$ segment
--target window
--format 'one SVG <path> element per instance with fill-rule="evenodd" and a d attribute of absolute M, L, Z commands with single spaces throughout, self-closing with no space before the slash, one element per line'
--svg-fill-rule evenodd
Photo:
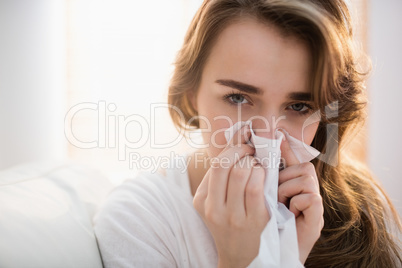
<path fill-rule="evenodd" d="M 151 112 L 150 104 L 165 103 L 169 80 L 172 72 L 174 57 L 180 47 L 186 30 L 195 12 L 202 2 L 201 0 L 138 1 L 110 0 L 97 1 L 83 0 L 67 0 L 68 34 L 68 107 L 73 108 L 70 112 L 71 125 L 70 142 L 68 150 L 69 158 L 99 167 L 117 181 L 136 172 L 139 166 L 152 169 L 153 165 L 147 162 L 158 157 L 169 156 L 172 150 L 177 153 L 184 152 L 188 146 L 185 140 L 181 139 L 174 148 L 152 149 L 153 145 L 174 142 L 179 135 L 173 126 L 166 108 L 159 106 Z M 366 43 L 365 25 L 366 17 L 366 6 L 364 0 L 355 0 L 353 4 L 358 23 L 357 37 L 360 42 Z M 148 131 L 142 128 L 149 122 Z M 364 157 L 365 151 L 360 151 L 360 157 Z M 150 135 L 149 130 L 156 135 Z M 145 142 L 147 134 L 149 139 Z M 139 148 L 126 148 L 130 146 Z"/>

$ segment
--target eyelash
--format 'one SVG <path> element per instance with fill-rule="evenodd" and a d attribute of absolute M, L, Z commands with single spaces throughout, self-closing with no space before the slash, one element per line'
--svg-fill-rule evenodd
<path fill-rule="evenodd" d="M 239 93 L 237 93 L 233 91 L 233 92 L 226 94 L 223 96 L 223 100 L 231 105 L 236 106 L 243 105 L 240 103 L 234 103 L 234 102 L 230 100 L 230 98 L 235 97 L 239 97 L 239 96 L 244 98 L 248 103 L 245 104 L 251 104 L 252 102 L 248 99 L 246 95 Z"/>
<path fill-rule="evenodd" d="M 252 104 L 252 102 L 248 99 L 246 95 L 240 93 L 236 93 L 234 91 L 224 95 L 222 99 L 226 102 L 230 104 L 228 105 L 237 106 L 242 105 L 242 103 L 235 103 L 230 99 L 233 97 L 239 97 L 239 96 L 245 99 L 248 103 L 244 103 L 247 104 Z M 299 104 L 303 104 L 303 105 L 308 108 L 304 111 L 298 111 L 291 109 L 292 111 L 297 113 L 297 115 L 301 115 L 300 116 L 308 114 L 312 112 L 313 111 L 313 107 L 307 103 L 303 102 L 297 102 L 288 105 L 287 108 L 293 105 Z"/>
<path fill-rule="evenodd" d="M 291 109 L 292 111 L 297 113 L 297 114 L 301 116 L 304 115 L 311 113 L 313 110 L 312 106 L 304 102 L 296 102 L 298 103 L 293 103 L 287 106 L 287 108 L 293 105 L 300 104 L 301 104 L 308 108 L 304 111 L 298 111 Z"/>

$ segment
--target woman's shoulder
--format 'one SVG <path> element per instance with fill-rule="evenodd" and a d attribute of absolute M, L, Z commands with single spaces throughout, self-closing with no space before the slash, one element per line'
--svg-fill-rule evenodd
<path fill-rule="evenodd" d="M 112 191 L 94 218 L 94 227 L 103 259 L 109 264 L 104 266 L 129 266 L 135 263 L 143 267 L 150 263 L 158 263 L 163 267 L 172 267 L 187 260 L 187 250 L 183 245 L 189 244 L 188 240 L 190 236 L 188 230 L 203 224 L 193 206 L 191 193 L 183 189 L 187 175 L 176 167 L 168 167 L 157 172 L 144 171 L 138 173 L 135 177 L 126 180 Z M 133 255 L 133 251 L 138 252 Z"/>
<path fill-rule="evenodd" d="M 169 167 L 153 171 L 141 171 L 137 173 L 135 177 L 127 179 L 111 191 L 106 200 L 99 211 L 99 213 L 106 212 L 108 213 L 112 212 L 116 213 L 119 211 L 132 211 L 145 210 L 159 214 L 166 214 L 174 208 L 173 203 L 179 202 L 183 204 L 188 203 L 192 203 L 192 197 L 189 188 L 188 176 L 185 170 L 170 166 Z"/>
<path fill-rule="evenodd" d="M 128 195 L 135 199 L 141 197 L 145 198 L 146 200 L 158 198 L 168 197 L 172 191 L 175 192 L 182 192 L 183 195 L 190 193 L 186 161 L 186 155 L 182 155 L 174 157 L 164 158 L 164 161 L 158 164 L 158 169 L 146 170 L 139 170 L 136 175 L 131 178 L 127 179 L 120 185 L 111 192 L 110 197 L 117 195 Z"/>

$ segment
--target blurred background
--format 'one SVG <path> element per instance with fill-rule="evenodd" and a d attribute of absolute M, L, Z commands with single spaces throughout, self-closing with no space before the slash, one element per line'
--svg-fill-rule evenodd
<path fill-rule="evenodd" d="M 48 160 L 57 161 L 72 160 L 101 169 L 116 185 L 128 177 L 132 177 L 140 168 L 149 169 L 156 165 L 151 159 L 164 160 L 171 156 L 187 152 L 189 144 L 174 128 L 166 107 L 167 88 L 172 71 L 174 58 L 181 45 L 186 29 L 202 0 L 136 1 L 118 0 L 0 0 L 0 170 L 23 162 Z M 367 88 L 369 100 L 368 121 L 352 146 L 356 157 L 367 163 L 389 194 L 401 216 L 402 212 L 400 156 L 402 149 L 402 121 L 399 117 L 399 102 L 402 98 L 402 74 L 400 66 L 402 59 L 402 21 L 399 15 L 402 11 L 402 0 L 350 0 L 350 5 L 355 24 L 356 40 L 361 47 L 372 58 L 373 68 Z M 195 136 L 192 143 L 200 143 L 199 137 Z"/>

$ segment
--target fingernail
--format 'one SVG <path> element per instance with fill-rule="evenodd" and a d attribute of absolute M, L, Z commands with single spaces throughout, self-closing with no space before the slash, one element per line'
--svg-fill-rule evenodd
<path fill-rule="evenodd" d="M 283 170 L 285 167 L 285 165 L 282 157 L 280 160 L 279 169 L 279 171 Z"/>

